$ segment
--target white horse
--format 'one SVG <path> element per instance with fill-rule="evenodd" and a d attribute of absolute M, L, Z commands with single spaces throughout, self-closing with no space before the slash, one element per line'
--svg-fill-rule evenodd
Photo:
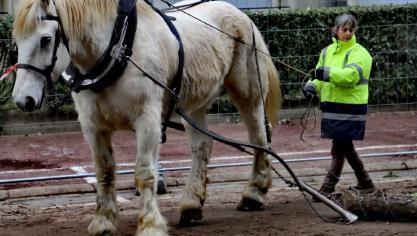
<path fill-rule="evenodd" d="M 179 104 L 199 127 L 208 128 L 204 113 L 224 87 L 246 123 L 250 143 L 267 146 L 264 122 L 264 103 L 272 124 L 276 121 L 281 97 L 278 75 L 270 57 L 258 52 L 260 85 L 253 47 L 254 35 L 257 48 L 264 52 L 268 51 L 260 33 L 247 16 L 230 4 L 223 2 L 206 2 L 185 10 L 189 13 L 230 35 L 224 34 L 181 12 L 168 13 L 177 19 L 173 22 L 182 39 L 186 56 Z M 115 189 L 115 163 L 112 150 L 111 136 L 114 131 L 123 129 L 134 130 L 137 137 L 136 167 L 134 177 L 136 186 L 141 193 L 140 210 L 137 235 L 168 235 L 167 223 L 160 213 L 157 203 L 157 161 L 159 157 L 159 147 L 161 122 L 165 116 L 169 103 L 170 94 L 150 80 L 129 63 L 122 75 L 108 87 L 97 93 L 87 89 L 72 94 L 84 136 L 91 149 L 95 164 L 97 179 L 97 205 L 94 219 L 89 226 L 90 235 L 112 235 L 116 230 L 118 213 Z M 30 64 L 38 69 L 46 69 L 50 65 L 55 43 L 58 39 L 59 24 L 53 20 L 44 20 L 46 15 L 59 16 L 62 23 L 62 31 L 68 37 L 71 62 L 84 74 L 92 67 L 108 46 L 117 14 L 118 0 L 23 0 L 17 12 L 14 25 L 14 35 L 18 48 L 18 64 Z M 164 21 L 149 4 L 142 0 L 137 0 L 138 23 L 131 58 L 149 74 L 167 85 L 171 83 L 178 68 L 178 42 Z M 202 219 L 202 208 L 206 198 L 207 166 L 212 151 L 212 140 L 183 122 L 191 144 L 193 165 L 189 179 L 184 189 L 181 201 L 181 223 L 191 223 Z M 238 209 L 256 210 L 260 208 L 271 184 L 270 161 L 268 155 L 255 149 L 253 169 L 248 183 L 243 192 Z M 21 109 L 31 111 L 41 106 L 44 88 L 45 76 L 31 69 L 19 68 L 12 97 Z M 261 89 L 266 100 L 262 102 Z"/>

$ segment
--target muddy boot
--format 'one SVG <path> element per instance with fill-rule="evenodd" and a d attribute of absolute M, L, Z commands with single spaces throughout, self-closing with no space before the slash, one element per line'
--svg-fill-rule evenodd
<path fill-rule="evenodd" d="M 323 183 L 319 191 L 321 193 L 327 197 L 330 197 L 333 192 L 335 191 L 335 187 L 336 185 L 339 181 L 342 169 L 343 169 L 344 163 L 344 156 L 342 147 L 338 142 L 334 140 L 333 143 L 331 151 L 331 155 L 332 157 L 330 166 L 327 174 L 324 179 Z M 320 201 L 314 197 L 313 197 L 312 201 Z"/>
<path fill-rule="evenodd" d="M 333 192 L 334 194 L 335 188 L 328 188 L 324 186 L 323 186 L 317 191 L 321 194 L 326 197 L 330 199 L 332 194 Z M 321 200 L 317 198 L 314 195 L 312 198 L 313 203 L 314 202 L 321 202 Z"/>
<path fill-rule="evenodd" d="M 357 173 L 355 171 L 355 174 L 358 180 L 358 185 L 353 187 L 354 189 L 359 191 L 362 193 L 370 193 L 375 191 L 376 190 L 375 186 L 369 176 L 366 170 L 361 171 L 363 172 Z"/>
<path fill-rule="evenodd" d="M 345 156 L 348 161 L 348 162 L 354 171 L 356 177 L 358 182 L 357 186 L 354 187 L 354 189 L 367 192 L 375 190 L 375 187 L 368 173 L 365 169 L 363 163 L 354 148 L 352 143 L 352 145 L 346 151 Z"/>

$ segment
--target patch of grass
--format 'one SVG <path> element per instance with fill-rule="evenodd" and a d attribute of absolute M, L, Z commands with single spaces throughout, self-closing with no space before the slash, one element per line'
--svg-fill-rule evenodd
<path fill-rule="evenodd" d="M 385 175 L 384 174 L 383 178 L 396 178 L 400 177 L 400 176 L 391 171 L 390 171 Z"/>

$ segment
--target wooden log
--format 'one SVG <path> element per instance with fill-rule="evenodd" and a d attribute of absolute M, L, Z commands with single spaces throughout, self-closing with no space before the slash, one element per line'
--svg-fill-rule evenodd
<path fill-rule="evenodd" d="M 355 214 L 361 219 L 370 220 L 399 221 L 410 221 L 417 222 L 417 197 L 410 194 L 402 194 L 385 192 L 380 190 L 376 190 L 368 193 L 352 189 L 344 190 L 339 194 L 334 195 L 335 199 L 341 206 Z"/>

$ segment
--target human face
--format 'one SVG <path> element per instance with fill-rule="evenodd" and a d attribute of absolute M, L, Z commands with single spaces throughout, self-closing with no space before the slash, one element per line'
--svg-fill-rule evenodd
<path fill-rule="evenodd" d="M 351 40 L 355 32 L 355 31 L 351 25 L 346 25 L 338 27 L 337 32 L 337 38 L 342 41 L 346 41 L 344 42 Z"/>

